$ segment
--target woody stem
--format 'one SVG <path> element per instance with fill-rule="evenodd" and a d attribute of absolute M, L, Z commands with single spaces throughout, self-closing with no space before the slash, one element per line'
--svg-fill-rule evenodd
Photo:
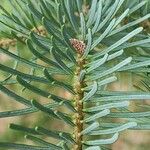
<path fill-rule="evenodd" d="M 82 58 L 81 60 L 81 56 L 82 55 L 78 54 L 77 61 L 78 64 L 76 68 L 76 73 L 75 80 L 74 89 L 76 92 L 75 98 L 74 99 L 76 111 L 77 111 L 75 115 L 75 127 L 74 132 L 76 145 L 75 145 L 73 150 L 82 150 L 82 145 L 83 135 L 82 137 L 81 133 L 83 129 L 83 121 L 82 123 L 84 116 L 82 109 L 83 111 L 83 104 L 82 100 L 84 95 L 84 91 L 83 93 L 82 88 L 84 88 L 84 80 L 80 81 L 79 82 L 79 78 L 81 71 L 82 70 L 83 70 L 85 62 Z"/>

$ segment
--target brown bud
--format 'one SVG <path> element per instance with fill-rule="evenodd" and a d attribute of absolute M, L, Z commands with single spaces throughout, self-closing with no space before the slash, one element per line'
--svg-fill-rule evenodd
<path fill-rule="evenodd" d="M 84 42 L 77 39 L 70 39 L 71 44 L 75 49 L 77 52 L 77 53 L 82 54 L 83 54 L 86 46 Z"/>

